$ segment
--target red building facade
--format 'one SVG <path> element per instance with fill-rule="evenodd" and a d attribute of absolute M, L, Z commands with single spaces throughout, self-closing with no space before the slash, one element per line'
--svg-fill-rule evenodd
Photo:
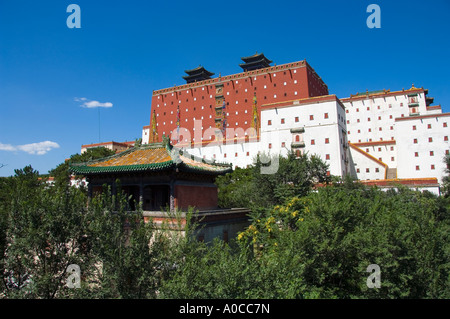
<path fill-rule="evenodd" d="M 224 130 L 224 124 L 227 129 L 241 129 L 246 130 L 254 126 L 256 116 L 254 111 L 257 107 L 258 122 L 260 118 L 260 106 L 264 104 L 301 99 L 328 94 L 328 88 L 314 70 L 305 60 L 286 64 L 270 66 L 271 61 L 266 58 L 262 53 L 241 59 L 246 63 L 240 64 L 245 72 L 225 76 L 211 77 L 214 73 L 208 71 L 201 67 L 191 70 L 185 71 L 189 76 L 182 77 L 188 82 L 186 84 L 153 91 L 151 107 L 151 118 L 149 127 L 150 141 L 161 141 L 163 135 L 172 136 L 172 132 L 178 131 L 183 137 L 181 142 L 188 142 L 197 144 L 210 142 L 213 138 L 204 132 L 210 128 Z M 194 130 L 194 121 L 201 121 L 201 125 L 197 125 L 196 130 L 201 129 L 201 133 Z M 183 132 L 190 132 L 190 142 L 189 135 Z"/>

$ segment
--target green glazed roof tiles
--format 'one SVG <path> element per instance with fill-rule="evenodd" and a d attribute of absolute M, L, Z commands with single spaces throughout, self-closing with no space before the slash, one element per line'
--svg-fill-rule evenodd
<path fill-rule="evenodd" d="M 74 173 L 84 175 L 107 173 L 114 173 L 137 172 L 165 170 L 172 169 L 176 167 L 182 170 L 191 171 L 202 173 L 215 174 L 223 174 L 231 171 L 231 165 L 210 163 L 207 163 L 200 159 L 196 158 L 190 158 L 181 154 L 174 157 L 172 156 L 171 145 L 166 146 L 161 143 L 154 143 L 125 151 L 105 158 L 83 163 L 70 163 L 70 170 Z"/>

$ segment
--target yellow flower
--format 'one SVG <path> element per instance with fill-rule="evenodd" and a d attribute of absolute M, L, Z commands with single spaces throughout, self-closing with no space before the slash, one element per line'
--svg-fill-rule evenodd
<path fill-rule="evenodd" d="M 244 236 L 244 232 L 240 232 L 242 233 L 239 233 L 238 238 L 238 240 L 242 240 L 242 239 Z"/>

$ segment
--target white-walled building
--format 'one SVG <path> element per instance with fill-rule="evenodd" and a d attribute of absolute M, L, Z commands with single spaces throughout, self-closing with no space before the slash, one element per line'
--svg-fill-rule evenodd
<path fill-rule="evenodd" d="M 345 112 L 344 106 L 335 95 L 328 95 L 314 98 L 267 104 L 261 107 L 261 148 L 266 149 L 273 154 L 284 154 L 293 149 L 298 155 L 306 152 L 311 155 L 316 155 L 329 165 L 329 173 L 333 175 L 344 176 L 349 173 L 348 158 L 348 151 L 346 131 Z"/>
<path fill-rule="evenodd" d="M 397 139 L 397 154 L 398 158 L 397 175 L 398 178 L 406 178 L 413 177 L 420 178 L 435 177 L 441 184 L 442 178 L 445 174 L 446 166 L 444 162 L 444 156 L 449 153 L 449 141 L 450 131 L 449 127 L 450 121 L 450 113 L 430 114 L 396 119 L 395 131 Z"/>
<path fill-rule="evenodd" d="M 261 106 L 261 125 L 259 139 L 251 137 L 252 130 L 233 130 L 232 134 L 228 133 L 229 138 L 224 141 L 219 139 L 218 142 L 180 144 L 179 146 L 184 148 L 192 155 L 208 160 L 231 163 L 236 167 L 245 167 L 252 164 L 257 154 L 285 155 L 292 150 L 299 155 L 306 152 L 311 155 L 316 155 L 329 164 L 329 175 L 345 176 L 350 173 L 348 146 L 346 133 L 345 110 L 344 106 L 335 95 L 322 96 L 276 103 L 265 104 Z M 230 139 L 230 135 L 235 137 Z"/>
<path fill-rule="evenodd" d="M 444 155 L 448 154 L 450 145 L 448 139 L 450 132 L 448 125 L 450 113 L 442 113 L 440 105 L 436 106 L 431 105 L 434 99 L 427 96 L 428 90 L 412 86 L 409 90 L 393 91 L 388 90 L 360 93 L 341 100 L 346 107 L 346 119 L 350 149 L 351 161 L 358 180 L 400 180 L 409 179 L 432 178 L 436 179 L 436 183 L 440 183 L 445 172 Z"/>
<path fill-rule="evenodd" d="M 439 186 L 445 173 L 444 155 L 449 153 L 450 113 L 442 113 L 441 106 L 432 106 L 433 99 L 427 96 L 427 89 L 413 87 L 407 90 L 395 91 L 385 90 L 353 95 L 349 98 L 339 99 L 334 95 L 329 95 L 261 105 L 260 128 L 259 139 L 248 139 L 247 132 L 225 141 L 205 144 L 201 143 L 185 145 L 190 154 L 206 159 L 230 163 L 238 167 L 245 167 L 252 164 L 257 153 L 281 154 L 286 155 L 288 151 L 293 150 L 298 154 L 314 154 L 329 164 L 329 174 L 339 176 L 350 175 L 368 184 L 376 184 L 389 188 L 396 184 L 403 184 L 413 188 L 427 189 L 439 194 Z"/>

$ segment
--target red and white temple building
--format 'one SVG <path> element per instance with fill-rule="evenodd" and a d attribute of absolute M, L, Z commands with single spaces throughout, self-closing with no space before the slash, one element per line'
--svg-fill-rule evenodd
<path fill-rule="evenodd" d="M 433 98 L 428 97 L 428 89 L 413 87 L 396 91 L 386 90 L 358 93 L 347 98 L 341 98 L 329 93 L 327 85 L 305 60 L 277 65 L 262 54 L 257 54 L 242 58 L 242 72 L 230 75 L 213 77 L 214 73 L 201 66 L 186 71 L 185 84 L 153 91 L 149 125 L 144 126 L 142 133 L 142 143 L 147 144 L 162 141 L 163 136 L 168 136 L 174 145 L 199 158 L 220 163 L 229 163 L 239 167 L 251 165 L 257 153 L 284 154 L 292 150 L 299 154 L 315 154 L 329 164 L 329 174 L 343 177 L 348 174 L 368 184 L 386 187 L 402 184 L 439 193 L 439 185 L 445 172 L 444 155 L 449 153 L 450 113 L 442 113 L 441 105 L 432 105 Z"/>

